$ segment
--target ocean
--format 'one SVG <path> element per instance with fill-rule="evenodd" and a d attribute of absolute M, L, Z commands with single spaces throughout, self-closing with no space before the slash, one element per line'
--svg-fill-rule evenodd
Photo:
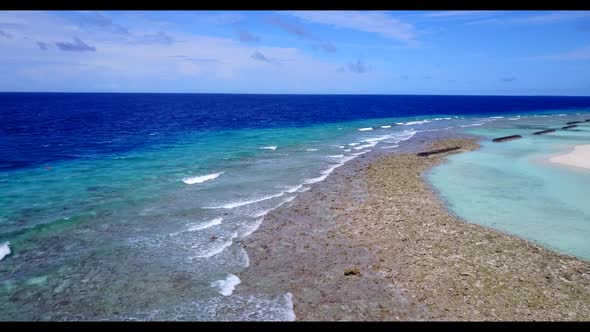
<path fill-rule="evenodd" d="M 240 286 L 239 272 L 249 265 L 248 255 L 239 242 L 263 223 L 266 212 L 289 203 L 300 193 L 325 179 L 333 170 L 369 151 L 393 151 L 402 144 L 409 144 L 417 131 L 457 130 L 486 137 L 543 127 L 548 120 L 557 123 L 590 116 L 590 97 L 411 96 L 355 95 L 128 94 L 38 93 L 0 93 L 0 320 L 294 320 L 292 297 L 287 289 L 281 296 L 263 294 L 235 295 L 232 290 Z M 558 210 L 538 224 L 531 222 L 539 202 L 562 188 L 559 183 L 579 180 L 585 176 L 560 169 L 565 174 L 542 190 L 526 197 L 526 188 L 536 188 L 552 172 L 538 171 L 538 177 L 528 182 L 519 175 L 531 171 L 530 158 L 515 166 L 513 175 L 500 174 L 512 163 L 507 160 L 484 173 L 473 166 L 476 159 L 491 167 L 495 161 L 491 156 L 513 154 L 528 156 L 542 153 L 541 143 L 529 139 L 485 146 L 481 151 L 454 156 L 449 163 L 432 171 L 431 182 L 458 216 L 543 242 L 543 228 L 562 215 Z M 518 220 L 526 220 L 518 229 L 500 224 L 500 211 L 487 218 L 481 211 L 515 198 L 504 194 L 513 185 L 523 186 L 518 192 L 528 203 L 526 212 L 518 206 L 506 206 L 506 213 L 522 212 Z M 569 226 L 572 234 L 579 230 L 588 213 L 579 209 L 581 189 L 573 189 L 566 222 L 554 230 L 558 232 Z M 587 128 L 562 134 L 561 145 L 552 145 L 549 150 L 587 138 Z M 584 257 L 587 253 L 549 242 L 549 246 Z M 483 202 L 465 204 L 464 196 L 481 195 Z M 505 187 L 488 191 L 490 184 L 505 183 Z M 461 177 L 462 172 L 469 172 L 479 179 Z"/>

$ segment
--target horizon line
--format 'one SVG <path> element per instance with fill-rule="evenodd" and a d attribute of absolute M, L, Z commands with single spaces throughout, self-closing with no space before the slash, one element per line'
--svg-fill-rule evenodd
<path fill-rule="evenodd" d="M 0 91 L 0 94 L 83 94 L 186 94 L 219 95 L 275 95 L 279 96 L 283 95 L 296 96 L 450 96 L 448 97 L 459 96 L 488 97 L 575 97 L 590 98 L 590 94 L 586 95 L 555 95 L 551 94 L 543 95 L 514 95 L 492 94 L 410 94 L 403 94 L 367 93 L 259 93 L 237 92 L 117 92 L 95 91 L 91 92 L 73 91 Z"/>

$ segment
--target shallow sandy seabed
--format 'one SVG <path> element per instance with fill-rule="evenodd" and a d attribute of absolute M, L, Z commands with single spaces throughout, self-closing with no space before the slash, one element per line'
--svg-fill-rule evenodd
<path fill-rule="evenodd" d="M 528 241 L 490 229 L 466 222 L 450 214 L 423 178 L 424 172 L 443 161 L 447 154 L 464 152 L 478 147 L 474 138 L 454 138 L 434 141 L 422 140 L 421 145 L 392 154 L 384 153 L 363 155 L 338 169 L 325 180 L 300 195 L 290 204 L 277 209 L 267 215 L 261 227 L 242 243 L 250 257 L 250 267 L 239 274 L 242 284 L 235 292 L 292 292 L 296 320 L 590 320 L 590 263 L 575 258 L 553 252 Z M 461 146 L 460 150 L 424 157 L 415 156 L 417 151 L 443 148 Z"/>

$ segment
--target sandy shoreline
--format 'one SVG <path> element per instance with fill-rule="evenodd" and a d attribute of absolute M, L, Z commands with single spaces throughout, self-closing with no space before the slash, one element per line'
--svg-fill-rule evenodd
<path fill-rule="evenodd" d="M 323 182 L 297 197 L 291 204 L 271 211 L 259 229 L 243 242 L 250 258 L 250 267 L 240 274 L 244 291 L 292 292 L 296 320 L 590 320 L 590 263 L 556 253 L 525 240 L 463 221 L 451 215 L 422 178 L 423 172 L 444 160 L 445 155 L 475 149 L 477 145 L 475 139 L 448 139 L 430 144 L 430 149 L 460 146 L 461 150 L 424 157 L 416 157 L 416 147 L 394 154 L 364 155 L 338 169 Z"/>
<path fill-rule="evenodd" d="M 568 153 L 554 156 L 549 159 L 550 162 L 561 164 L 569 166 L 581 168 L 590 169 L 590 143 L 585 145 L 576 145 L 572 151 Z"/>

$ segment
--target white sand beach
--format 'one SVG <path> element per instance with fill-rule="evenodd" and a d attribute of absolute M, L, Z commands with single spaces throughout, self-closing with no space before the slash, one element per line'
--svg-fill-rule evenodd
<path fill-rule="evenodd" d="M 570 166 L 578 167 L 583 168 L 590 169 L 590 143 L 585 145 L 578 145 L 574 147 L 574 150 L 568 153 L 556 156 L 550 158 L 550 162 L 562 164 Z"/>

